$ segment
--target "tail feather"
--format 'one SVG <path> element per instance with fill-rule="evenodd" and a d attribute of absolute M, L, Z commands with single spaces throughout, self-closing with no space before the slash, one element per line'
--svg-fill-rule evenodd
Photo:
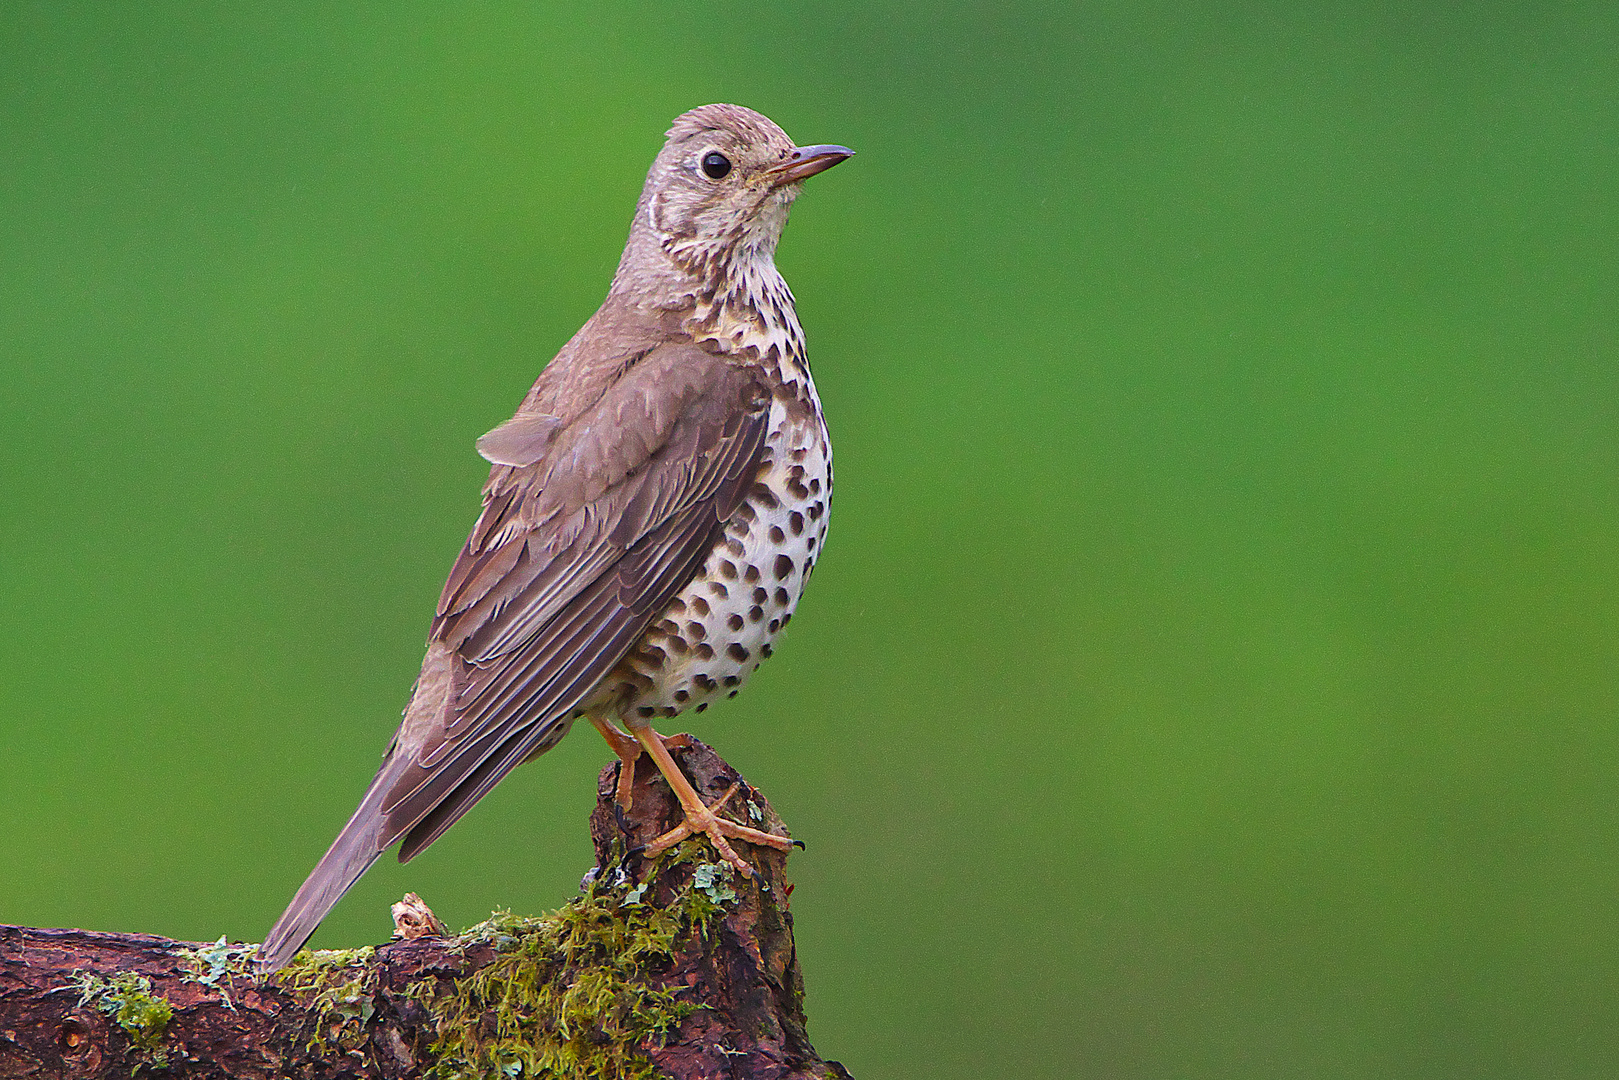
<path fill-rule="evenodd" d="M 355 812 L 301 887 L 260 948 L 256 962 L 261 973 L 270 974 L 285 966 L 305 943 L 325 917 L 360 876 L 377 860 L 387 845 L 384 841 L 385 820 L 381 807 L 388 788 L 394 779 L 392 758 L 383 765 Z"/>
<path fill-rule="evenodd" d="M 400 863 L 407 863 L 438 838 L 516 766 L 549 749 L 570 729 L 571 723 L 553 723 L 540 726 L 537 732 L 521 732 L 485 760 L 460 784 L 443 798 L 405 834 L 398 856 Z"/>

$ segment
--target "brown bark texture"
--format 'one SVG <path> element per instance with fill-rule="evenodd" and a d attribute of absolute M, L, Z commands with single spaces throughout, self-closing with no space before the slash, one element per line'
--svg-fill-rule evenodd
<path fill-rule="evenodd" d="M 783 852 L 740 845 L 760 876 L 751 882 L 724 869 L 704 840 L 692 840 L 654 861 L 641 858 L 636 848 L 680 822 L 679 805 L 645 754 L 638 762 L 632 811 L 622 815 L 613 803 L 618 764 L 603 769 L 590 825 L 598 862 L 580 897 L 527 936 L 542 920 L 493 920 L 458 937 L 425 936 L 349 953 L 307 953 L 277 976 L 260 977 L 251 970 L 251 946 L 181 942 L 148 935 L 0 926 L 0 1078 L 371 1078 L 559 1076 L 771 1079 L 848 1077 L 840 1065 L 818 1058 L 806 1035 Z M 767 802 L 709 748 L 693 739 L 674 755 L 707 801 L 739 785 L 726 807 L 728 817 L 782 834 L 786 830 Z M 550 997 L 524 997 L 512 987 L 551 986 Z"/>

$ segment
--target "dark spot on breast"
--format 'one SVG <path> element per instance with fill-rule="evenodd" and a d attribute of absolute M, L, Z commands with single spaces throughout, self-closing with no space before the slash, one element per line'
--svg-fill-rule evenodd
<path fill-rule="evenodd" d="M 750 563 L 744 568 L 743 575 L 744 582 L 753 583 L 759 581 L 761 576 L 759 571 L 756 565 Z"/>
<path fill-rule="evenodd" d="M 691 611 L 698 616 L 703 617 L 710 614 L 710 608 L 707 600 L 699 596 L 692 596 L 689 606 Z"/>
<path fill-rule="evenodd" d="M 757 513 L 749 503 L 743 502 L 737 509 L 735 516 L 743 519 L 748 522 L 753 522 L 757 517 Z"/>
<path fill-rule="evenodd" d="M 672 696 L 675 701 L 679 703 L 684 703 L 688 701 L 690 696 L 689 690 L 679 689 L 674 692 Z"/>
<path fill-rule="evenodd" d="M 811 535 L 807 540 L 807 549 L 810 553 L 814 551 L 818 541 L 818 537 Z"/>
<path fill-rule="evenodd" d="M 778 526 L 772 525 L 768 531 L 768 535 L 771 542 L 777 544 L 782 544 L 785 540 L 785 532 Z"/>
<path fill-rule="evenodd" d="M 773 656 L 774 649 L 770 643 L 764 643 L 761 647 L 761 653 L 763 657 L 767 659 Z"/>
<path fill-rule="evenodd" d="M 651 718 L 656 715 L 657 711 L 655 707 L 649 706 L 642 706 L 637 708 L 637 714 L 643 718 Z"/>
<path fill-rule="evenodd" d="M 663 649 L 652 645 L 644 645 L 639 651 L 641 660 L 649 665 L 655 667 L 661 667 L 667 662 L 667 654 Z"/>
<path fill-rule="evenodd" d="M 787 606 L 790 602 L 791 598 L 787 591 L 781 587 L 776 587 L 774 594 L 774 599 L 775 603 L 782 606 Z"/>
<path fill-rule="evenodd" d="M 694 647 L 693 652 L 694 657 L 700 660 L 708 660 L 713 658 L 715 654 L 713 647 L 705 642 Z"/>
<path fill-rule="evenodd" d="M 763 609 L 757 605 L 752 605 L 748 612 L 748 617 L 749 621 L 756 623 L 762 620 L 763 616 Z"/>
<path fill-rule="evenodd" d="M 686 609 L 686 605 L 684 601 L 676 596 L 670 603 L 668 610 L 671 613 L 676 615 L 683 614 Z"/>
<path fill-rule="evenodd" d="M 724 598 L 728 597 L 728 591 L 725 585 L 718 581 L 710 581 L 707 586 L 712 595 L 720 598 Z"/>
<path fill-rule="evenodd" d="M 750 493 L 751 497 L 767 510 L 773 510 L 778 508 L 780 504 L 775 492 L 765 483 L 761 482 L 755 484 Z"/>
<path fill-rule="evenodd" d="M 728 687 L 734 687 L 740 685 L 741 680 L 739 676 L 733 675 L 727 675 L 723 681 L 724 685 Z"/>
<path fill-rule="evenodd" d="M 733 698 L 736 697 L 739 691 L 736 689 L 732 689 L 725 695 L 729 698 Z"/>
<path fill-rule="evenodd" d="M 792 617 L 792 612 L 787 612 L 782 617 L 782 626 L 785 627 L 790 621 Z"/>
<path fill-rule="evenodd" d="M 809 516 L 812 521 L 819 520 L 824 512 L 824 506 L 820 501 L 816 501 L 809 506 L 808 511 Z"/>
<path fill-rule="evenodd" d="M 744 622 L 743 617 L 739 614 L 733 613 L 727 617 L 727 626 L 733 631 L 737 631 L 743 628 Z"/>
<path fill-rule="evenodd" d="M 695 706 L 695 710 L 700 713 L 704 711 L 708 708 L 709 702 L 705 701 L 699 703 Z"/>
<path fill-rule="evenodd" d="M 807 453 L 807 448 L 800 447 L 793 450 L 791 454 L 792 459 L 796 462 L 803 462 Z"/>
<path fill-rule="evenodd" d="M 768 631 L 773 634 L 779 631 L 781 624 L 781 620 L 778 618 L 772 618 L 767 625 Z"/>
<path fill-rule="evenodd" d="M 819 479 L 811 478 L 809 485 L 809 489 L 812 494 L 818 495 L 821 490 L 821 483 Z"/>
<path fill-rule="evenodd" d="M 810 498 L 810 493 L 808 489 L 802 482 L 796 481 L 789 481 L 787 486 L 789 492 L 797 501 L 802 502 L 806 501 Z"/>
<path fill-rule="evenodd" d="M 788 522 L 790 529 L 795 536 L 802 534 L 804 526 L 804 515 L 794 510 L 789 516 Z"/>
<path fill-rule="evenodd" d="M 702 641 L 706 636 L 706 629 L 701 622 L 691 621 L 687 623 L 687 632 L 690 637 L 697 641 Z"/>
<path fill-rule="evenodd" d="M 738 570 L 735 563 L 727 559 L 722 559 L 720 562 L 719 571 L 720 575 L 727 580 L 736 580 L 738 576 Z"/>
<path fill-rule="evenodd" d="M 768 591 L 762 587 L 755 587 L 752 592 L 752 600 L 754 604 L 764 604 L 768 598 Z"/>
<path fill-rule="evenodd" d="M 726 549 L 734 558 L 741 558 L 746 549 L 741 542 L 733 538 L 729 538 L 723 543 Z M 722 565 L 722 574 L 727 566 L 731 568 L 731 573 L 725 576 L 730 577 L 737 573 L 734 564 L 727 562 Z"/>
<path fill-rule="evenodd" d="M 804 466 L 800 464 L 796 464 L 791 467 L 788 474 L 790 479 L 797 480 L 801 479 L 807 474 Z"/>
<path fill-rule="evenodd" d="M 773 568 L 775 576 L 778 580 L 785 580 L 793 573 L 795 565 L 792 559 L 784 554 L 778 554 L 775 559 Z"/>
<path fill-rule="evenodd" d="M 750 654 L 748 649 L 740 644 L 733 642 L 727 648 L 727 654 L 734 660 L 738 662 L 744 662 L 749 658 Z"/>
<path fill-rule="evenodd" d="M 700 673 L 694 676 L 694 683 L 701 689 L 705 691 L 712 691 L 718 688 L 718 683 L 708 673 Z"/>

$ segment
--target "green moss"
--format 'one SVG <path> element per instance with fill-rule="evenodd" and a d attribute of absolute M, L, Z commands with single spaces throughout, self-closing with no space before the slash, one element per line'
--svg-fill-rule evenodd
<path fill-rule="evenodd" d="M 705 842 L 689 841 L 663 856 L 647 871 L 647 881 L 637 887 L 594 885 L 568 905 L 542 918 L 518 918 L 502 912 L 468 931 L 465 937 L 494 944 L 499 954 L 493 962 L 443 991 L 424 983 L 419 995 L 437 1019 L 435 1080 L 530 1077 L 608 1080 L 653 1078 L 659 1075 L 640 1048 L 648 1039 L 664 1039 L 700 1005 L 679 1000 L 676 990 L 655 988 L 648 979 L 657 966 L 670 960 L 677 939 L 693 929 L 706 934 L 709 921 L 735 898 L 728 876 L 707 863 L 697 866 L 705 884 L 682 889 L 667 908 L 643 900 L 656 876 L 676 864 L 694 862 L 708 850 Z"/>
<path fill-rule="evenodd" d="M 313 1029 L 307 1045 L 311 1050 L 352 1049 L 364 1041 L 363 1025 L 374 1014 L 375 998 L 366 988 L 375 948 L 368 946 L 349 950 L 304 950 L 275 975 L 279 984 L 300 999 L 313 1019 Z"/>
<path fill-rule="evenodd" d="M 160 1067 L 167 1065 L 167 1054 L 162 1041 L 173 1015 L 173 1007 L 164 997 L 153 994 L 150 980 L 133 972 L 120 972 L 109 981 L 91 973 L 79 971 L 73 974 L 73 987 L 80 992 L 79 1006 L 91 1006 L 110 1016 L 129 1037 L 134 1048 L 146 1057 L 150 1064 Z"/>

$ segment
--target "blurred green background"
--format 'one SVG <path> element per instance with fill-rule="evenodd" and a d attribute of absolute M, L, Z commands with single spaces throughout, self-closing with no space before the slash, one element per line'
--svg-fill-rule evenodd
<path fill-rule="evenodd" d="M 9 4 L 0 9 L 0 782 L 0 921 L 259 940 L 358 798 L 410 692 L 434 598 L 474 515 L 486 466 L 472 450 L 604 295 L 644 173 L 672 116 L 713 99 L 759 107 L 803 142 L 842 141 L 860 156 L 809 185 L 782 246 L 838 449 L 831 544 L 789 639 L 744 695 L 689 725 L 764 789 L 809 849 L 793 859 L 798 938 L 816 1047 L 863 1077 L 1614 1077 L 1619 1058 L 1619 6 L 1269 3 L 1224 5 L 662 4 L 622 13 L 530 3 L 297 5 Z M 587 729 L 514 776 L 415 864 L 380 863 L 326 922 L 317 946 L 385 939 L 389 902 L 414 889 L 453 925 L 562 903 L 590 862 L 584 821 L 607 748 Z"/>

